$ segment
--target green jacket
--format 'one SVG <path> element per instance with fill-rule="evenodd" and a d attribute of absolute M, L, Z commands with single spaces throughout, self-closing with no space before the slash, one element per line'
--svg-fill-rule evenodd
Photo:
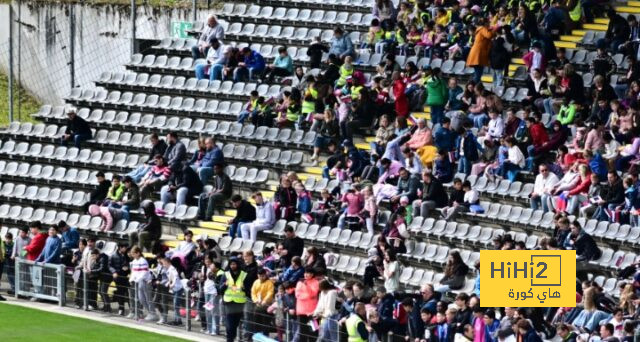
<path fill-rule="evenodd" d="M 574 119 L 576 112 L 576 106 L 573 104 L 569 104 L 568 106 L 562 105 L 556 119 L 563 125 L 568 125 L 572 123 Z"/>
<path fill-rule="evenodd" d="M 107 199 L 114 201 L 120 201 L 124 195 L 125 191 L 125 185 L 121 183 L 118 187 L 112 186 L 109 190 L 107 195 Z"/>
<path fill-rule="evenodd" d="M 426 104 L 429 106 L 443 106 L 446 104 L 448 97 L 448 90 L 444 82 L 441 78 L 428 77 L 426 80 L 427 99 Z"/>

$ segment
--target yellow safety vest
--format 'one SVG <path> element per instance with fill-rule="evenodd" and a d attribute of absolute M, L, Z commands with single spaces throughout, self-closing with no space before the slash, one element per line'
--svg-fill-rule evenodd
<path fill-rule="evenodd" d="M 367 340 L 363 339 L 359 333 L 357 328 L 359 324 L 364 321 L 356 313 L 352 313 L 346 322 L 346 327 L 348 335 L 348 342 L 367 342 Z"/>
<path fill-rule="evenodd" d="M 577 1 L 575 6 L 569 13 L 569 15 L 572 21 L 576 22 L 580 21 L 582 12 L 581 1 Z"/>
<path fill-rule="evenodd" d="M 295 122 L 297 122 L 299 118 L 300 114 L 301 113 L 297 111 L 293 111 L 291 106 L 290 105 L 287 109 L 286 117 L 288 121 Z M 303 104 L 304 106 L 304 103 Z"/>
<path fill-rule="evenodd" d="M 226 282 L 227 288 L 224 294 L 223 299 L 224 302 L 232 302 L 242 304 L 247 302 L 247 297 L 245 293 L 242 289 L 243 287 L 243 283 L 247 275 L 244 271 L 241 271 L 240 274 L 234 283 L 232 276 L 230 272 L 225 272 Z"/>
<path fill-rule="evenodd" d="M 363 86 L 354 86 L 356 87 L 352 87 L 351 93 L 351 97 L 353 100 L 357 99 L 363 88 Z"/>
<path fill-rule="evenodd" d="M 344 86 L 345 83 L 346 85 L 346 81 L 347 77 L 352 76 L 354 69 L 355 68 L 347 69 L 344 65 L 340 67 L 339 71 L 340 77 L 337 82 L 337 86 L 342 87 L 340 86 Z"/>

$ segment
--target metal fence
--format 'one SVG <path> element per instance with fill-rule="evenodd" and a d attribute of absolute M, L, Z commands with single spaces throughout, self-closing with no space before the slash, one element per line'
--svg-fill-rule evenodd
<path fill-rule="evenodd" d="M 58 302 L 59 306 L 64 306 L 66 301 L 66 296 L 65 269 L 64 265 L 40 263 L 17 258 L 15 261 L 15 292 L 16 296 L 22 296 L 45 300 Z"/>
<path fill-rule="evenodd" d="M 91 0 L 63 2 L 15 0 L 7 4 L 0 4 L 0 89 L 4 89 L 0 94 L 0 124 L 12 120 L 27 121 L 41 104 L 63 105 L 62 99 L 75 87 L 91 88 L 103 71 L 125 71 L 123 65 L 131 59 L 132 54 L 140 52 L 140 40 L 182 37 L 194 21 L 203 21 L 217 4 L 210 0 L 115 1 L 111 4 L 93 4 Z"/>

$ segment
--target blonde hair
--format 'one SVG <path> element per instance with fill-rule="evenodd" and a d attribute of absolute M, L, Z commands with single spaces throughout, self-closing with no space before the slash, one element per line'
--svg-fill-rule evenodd
<path fill-rule="evenodd" d="M 592 285 L 592 287 L 587 288 L 584 292 L 583 300 L 584 310 L 589 311 L 595 311 L 596 309 L 595 296 L 595 289 Z"/>
<path fill-rule="evenodd" d="M 206 149 L 206 138 L 202 137 L 201 137 L 199 138 L 198 139 L 198 148 L 201 149 Z"/>

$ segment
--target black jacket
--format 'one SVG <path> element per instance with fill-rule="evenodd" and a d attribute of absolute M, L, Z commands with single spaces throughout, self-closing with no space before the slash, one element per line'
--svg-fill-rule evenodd
<path fill-rule="evenodd" d="M 310 58 L 310 64 L 312 68 L 316 68 L 320 67 L 322 57 L 323 53 L 328 53 L 329 49 L 325 44 L 319 43 L 314 43 L 309 46 L 309 47 L 307 51 L 307 56 L 311 57 Z"/>
<path fill-rule="evenodd" d="M 104 281 L 109 281 L 113 278 L 109 268 L 109 259 L 107 255 L 103 253 L 99 253 L 97 261 L 92 264 L 91 268 L 90 279 Z"/>
<path fill-rule="evenodd" d="M 453 190 L 450 197 L 449 198 L 449 206 L 453 205 L 453 202 L 456 202 L 460 204 L 464 203 L 464 191 L 462 190 Z"/>
<path fill-rule="evenodd" d="M 124 266 L 128 268 L 131 260 L 127 254 L 121 254 L 117 252 L 110 257 L 109 263 L 109 272 L 112 274 L 117 273 L 119 277 L 126 277 L 130 273 L 129 269 L 123 271 Z"/>
<path fill-rule="evenodd" d="M 110 187 L 111 187 L 111 183 L 110 181 L 105 179 L 103 182 L 99 183 L 96 189 L 91 192 L 90 197 L 90 202 L 93 203 L 104 200 L 105 199 Z"/>
<path fill-rule="evenodd" d="M 139 230 L 148 232 L 153 240 L 157 240 L 161 237 L 162 233 L 162 228 L 160 218 L 156 215 L 155 210 L 155 206 L 153 202 L 149 201 L 145 201 L 143 208 L 144 213 L 147 221 L 141 226 Z"/>
<path fill-rule="evenodd" d="M 449 199 L 447 194 L 441 182 L 436 179 L 432 178 L 430 184 L 423 184 L 422 197 L 422 201 L 433 201 L 436 203 L 436 207 L 443 207 L 447 205 Z"/>
<path fill-rule="evenodd" d="M 155 164 L 154 157 L 157 155 L 164 155 L 166 151 L 167 147 L 167 145 L 165 141 L 161 139 L 159 139 L 158 143 L 152 146 L 150 150 L 147 163 L 152 165 Z"/>
<path fill-rule="evenodd" d="M 256 220 L 256 210 L 254 206 L 246 200 L 242 200 L 240 206 L 236 210 L 236 215 L 233 220 L 233 223 L 238 223 L 243 222 L 247 223 Z"/>
<path fill-rule="evenodd" d="M 67 119 L 67 127 L 65 133 L 68 134 L 78 134 L 92 136 L 92 132 L 90 127 L 86 121 L 82 118 L 77 115 L 72 119 Z"/>
<path fill-rule="evenodd" d="M 625 201 L 623 185 L 622 184 L 622 180 L 618 179 L 614 184 L 609 184 L 605 187 L 605 191 L 606 195 L 603 198 L 607 205 L 612 204 L 620 204 Z"/>
<path fill-rule="evenodd" d="M 575 241 L 574 246 L 576 250 L 577 260 L 582 261 L 587 261 L 596 260 L 600 257 L 602 253 L 594 240 L 590 235 L 585 232 L 581 232 Z"/>
<path fill-rule="evenodd" d="M 188 197 L 192 197 L 201 193 L 203 189 L 203 185 L 199 177 L 196 173 L 191 167 L 187 166 L 182 169 L 182 172 L 172 173 L 168 181 L 168 185 L 178 188 L 186 187 L 189 191 L 188 192 Z"/>

